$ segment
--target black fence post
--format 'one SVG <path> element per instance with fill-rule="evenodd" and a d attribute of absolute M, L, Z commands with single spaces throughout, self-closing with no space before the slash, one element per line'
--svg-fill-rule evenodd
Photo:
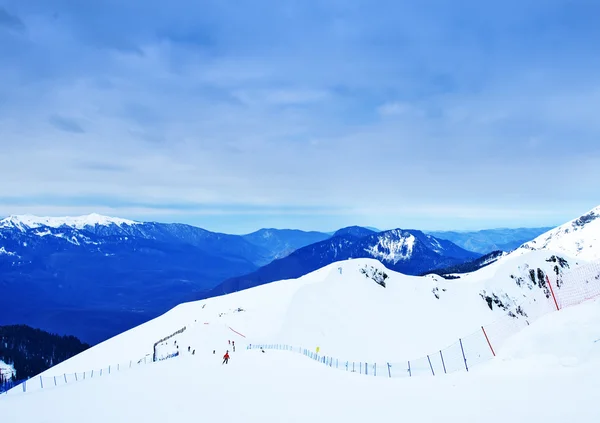
<path fill-rule="evenodd" d="M 443 357 L 441 349 L 440 351 L 440 355 L 442 362 L 445 375 L 447 373 L 444 360 Z"/>
<path fill-rule="evenodd" d="M 463 357 L 463 358 L 467 372 L 469 370 L 468 367 L 467 362 L 464 351 L 462 341 L 463 340 L 459 338 L 459 340 Z"/>
<path fill-rule="evenodd" d="M 428 354 L 427 356 L 430 366 L 431 370 L 433 375 L 435 376 L 434 370 L 429 356 Z"/>

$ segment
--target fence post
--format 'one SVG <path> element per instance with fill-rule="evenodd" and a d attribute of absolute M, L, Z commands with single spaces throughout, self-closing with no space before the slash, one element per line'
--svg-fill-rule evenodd
<path fill-rule="evenodd" d="M 487 335 L 483 326 L 481 326 L 483 332 L 489 346 L 494 357 L 496 355 L 494 351 Z"/>
<path fill-rule="evenodd" d="M 551 283 L 549 279 L 548 274 L 546 274 L 546 280 L 549 287 L 555 304 L 557 311 L 561 310 L 560 309 L 552 287 Z"/>
<path fill-rule="evenodd" d="M 92 370 L 91 373 L 91 378 L 93 378 L 94 370 Z"/>
<path fill-rule="evenodd" d="M 442 361 L 444 373 L 446 374 L 447 373 L 444 360 L 443 357 L 441 349 L 440 352 L 440 356 Z"/>
<path fill-rule="evenodd" d="M 459 342 L 460 344 L 463 357 L 463 358 L 465 364 L 466 370 L 468 373 L 468 367 L 466 358 L 463 347 L 462 341 L 463 340 L 459 338 Z"/>
<path fill-rule="evenodd" d="M 66 372 L 64 375 L 65 383 L 68 383 L 66 375 Z"/>
<path fill-rule="evenodd" d="M 77 374 L 77 372 L 74 373 L 75 377 L 75 380 L 78 381 Z"/>
<path fill-rule="evenodd" d="M 131 368 L 132 364 L 132 360 L 130 360 L 130 363 L 129 368 Z"/>
<path fill-rule="evenodd" d="M 408 367 L 409 377 L 412 377 L 411 367 L 410 365 L 410 361 L 408 361 Z"/>
<path fill-rule="evenodd" d="M 374 365 L 374 376 L 376 376 L 376 362 Z"/>
<path fill-rule="evenodd" d="M 110 375 L 111 372 L 111 367 L 109 364 L 109 368 L 108 369 Z"/>
<path fill-rule="evenodd" d="M 387 364 L 388 368 L 388 372 L 390 379 L 391 377 L 391 366 L 388 362 Z"/>
<path fill-rule="evenodd" d="M 42 389 L 44 388 L 43 383 L 43 379 L 41 375 L 40 378 L 40 384 Z"/>
<path fill-rule="evenodd" d="M 360 373 L 358 374 L 362 374 L 362 361 L 360 364 Z"/>
<path fill-rule="evenodd" d="M 56 376 L 53 377 L 55 386 L 57 385 L 56 380 Z"/>
<path fill-rule="evenodd" d="M 430 365 L 431 370 L 433 375 L 435 376 L 435 375 L 432 365 L 429 355 L 427 355 L 428 360 Z"/>
<path fill-rule="evenodd" d="M 100 375 L 98 376 L 102 376 L 102 369 L 100 369 Z"/>
<path fill-rule="evenodd" d="M 365 363 L 365 375 L 368 375 L 368 363 Z"/>
<path fill-rule="evenodd" d="M 118 363 L 117 367 L 117 371 L 120 371 L 120 363 Z"/>

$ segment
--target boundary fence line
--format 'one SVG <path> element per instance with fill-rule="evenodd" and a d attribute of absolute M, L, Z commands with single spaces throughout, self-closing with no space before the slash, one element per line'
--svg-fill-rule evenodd
<path fill-rule="evenodd" d="M 169 335 L 165 337 L 154 343 L 153 348 L 153 361 L 157 361 L 157 355 L 156 348 L 160 343 L 164 342 L 173 337 L 184 332 L 185 331 L 187 327 L 185 325 L 184 327 Z"/>
<path fill-rule="evenodd" d="M 117 371 L 122 371 L 127 370 L 139 365 L 148 364 L 155 362 L 163 361 L 180 356 L 181 354 L 179 350 L 167 355 L 163 357 L 157 357 L 156 350 L 157 345 L 169 339 L 186 331 L 188 326 L 184 327 L 154 343 L 153 348 L 152 359 L 149 354 L 138 360 L 132 360 L 103 368 L 99 370 L 71 373 L 65 373 L 54 376 L 43 376 L 39 375 L 34 377 L 20 380 L 14 383 L 4 391 L 0 390 L 0 394 L 17 393 L 22 393 L 59 386 L 92 378 L 111 374 Z M 245 338 L 244 335 L 230 327 L 226 326 L 230 330 Z M 15 388 L 22 386 L 22 390 L 15 390 Z"/>
<path fill-rule="evenodd" d="M 25 393 L 64 385 L 85 380 L 99 377 L 109 375 L 116 372 L 122 372 L 141 365 L 152 363 L 148 355 L 138 360 L 131 360 L 99 369 L 88 371 L 72 373 L 65 373 L 53 376 L 45 376 L 39 375 L 19 381 L 6 391 L 5 394 Z"/>
<path fill-rule="evenodd" d="M 416 359 L 399 362 L 361 362 L 344 360 L 326 355 L 321 355 L 316 351 L 300 346 L 293 346 L 285 344 L 248 344 L 247 349 L 279 350 L 299 353 L 329 367 L 367 375 L 391 377 L 410 377 L 418 375 L 429 375 L 433 376 L 462 370 L 468 372 L 472 367 L 495 357 L 499 348 L 512 336 L 542 316 L 600 297 L 600 261 L 585 264 L 562 275 L 555 267 L 556 279 L 552 281 L 546 273 L 541 279 L 538 274 L 531 275 L 531 280 L 536 281 L 548 301 L 527 314 L 523 312 L 521 307 L 516 307 L 523 313 L 518 316 L 510 311 L 497 320 L 485 326 L 481 326 L 479 330 L 465 337 L 459 339 L 454 344 Z"/>

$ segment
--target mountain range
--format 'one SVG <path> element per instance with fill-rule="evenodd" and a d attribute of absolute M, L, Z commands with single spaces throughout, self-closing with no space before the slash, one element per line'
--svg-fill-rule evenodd
<path fill-rule="evenodd" d="M 271 257 L 282 254 L 276 245 L 269 249 L 248 241 L 243 236 L 214 233 L 189 225 L 131 221 L 97 215 L 75 218 L 38 218 L 31 216 L 12 216 L 0 221 L 0 291 L 11 300 L 0 307 L 0 324 L 25 324 L 58 333 L 75 335 L 87 342 L 95 343 L 156 316 L 173 306 L 206 292 L 227 278 L 248 273 L 269 262 Z"/>
<path fill-rule="evenodd" d="M 255 232 L 242 236 L 244 240 L 267 251 L 267 262 L 284 257 L 290 254 L 294 251 L 304 246 L 322 241 L 332 236 L 325 233 L 313 231 L 307 232 L 299 230 L 287 229 L 271 229 L 261 229 Z"/>
<path fill-rule="evenodd" d="M 358 257 L 375 258 L 395 270 L 410 274 L 419 274 L 443 268 L 459 266 L 477 259 L 492 245 L 500 244 L 509 238 L 515 242 L 528 234 L 538 233 L 540 229 L 497 230 L 474 232 L 442 232 L 439 237 L 418 231 L 397 229 L 386 231 L 356 226 L 340 229 L 332 234 L 283 229 L 264 229 L 245 235 L 232 235 L 212 232 L 190 225 L 174 223 L 141 222 L 92 214 L 88 216 L 56 218 L 38 217 L 29 215 L 8 217 L 0 221 L 0 291 L 11 300 L 0 307 L 0 325 L 25 324 L 61 334 L 75 335 L 84 341 L 93 344 L 150 319 L 182 302 L 217 295 L 285 278 L 297 277 L 337 260 Z M 450 238 L 479 252 L 470 251 L 443 238 Z M 475 248 L 478 241 L 487 247 Z"/>
<path fill-rule="evenodd" d="M 49 407 L 80 407 L 76 411 L 59 416 L 61 421 L 79 421 L 82 410 L 93 409 L 94 404 L 117 404 L 110 417 L 117 420 L 132 409 L 149 421 L 158 415 L 172 418 L 174 410 L 161 405 L 166 395 L 185 412 L 184 418 L 198 414 L 193 398 L 211 398 L 201 411 L 216 416 L 224 414 L 220 392 L 214 394 L 214 385 L 231 387 L 240 398 L 252 397 L 235 418 L 246 418 L 248 407 L 263 399 L 269 389 L 269 399 L 253 409 L 253 420 L 264 419 L 264 409 L 276 404 L 279 408 L 272 421 L 294 419 L 299 401 L 314 401 L 314 384 L 327 384 L 327 392 L 345 392 L 346 397 L 365 385 L 356 401 L 378 389 L 377 395 L 369 397 L 371 403 L 386 395 L 392 385 L 407 386 L 404 397 L 419 390 L 399 411 L 389 407 L 380 417 L 403 416 L 414 401 L 436 395 L 443 401 L 447 395 L 456 395 L 446 404 L 458 404 L 466 391 L 455 386 L 472 380 L 470 398 L 502 381 L 503 387 L 483 396 L 495 399 L 508 390 L 521 389 L 518 397 L 525 400 L 514 404 L 516 421 L 528 407 L 531 392 L 537 393 L 539 403 L 568 384 L 570 392 L 588 392 L 586 404 L 593 403 L 593 384 L 581 385 L 600 372 L 594 346 L 600 320 L 598 296 L 600 292 L 598 263 L 584 260 L 588 250 L 598 251 L 598 244 L 593 236 L 596 219 L 576 219 L 577 242 L 570 238 L 572 222 L 543 237 L 544 245 L 521 247 L 481 269 L 460 276 L 461 281 L 446 280 L 435 275 L 411 276 L 393 271 L 372 257 L 338 261 L 295 279 L 278 281 L 236 293 L 179 305 L 163 315 L 74 356 L 11 390 L 6 397 L 8 417 L 36 421 L 44 418 Z M 405 240 L 414 237 L 413 248 L 431 238 L 419 239 L 417 231 L 399 231 Z M 306 416 L 305 420 L 320 420 L 323 406 L 333 402 L 327 397 L 316 412 Z M 251 390 L 239 384 L 240 377 L 260 386 Z M 423 407 L 415 406 L 412 414 L 417 421 L 423 414 Z M 333 404 L 329 411 L 331 418 L 339 417 L 340 408 Z M 447 409 L 432 414 L 429 421 L 445 417 Z M 221 364 L 221 354 L 228 351 L 232 362 Z M 597 416 L 591 404 L 582 415 Z M 331 239 L 352 237 L 350 229 Z M 566 254 L 559 254 L 546 248 L 549 244 Z M 571 415 L 567 405 L 560 410 L 561 415 Z M 525 420 L 535 420 L 536 409 Z M 493 422 L 507 420 L 504 413 Z M 460 405 L 453 414 L 465 413 Z M 394 404 L 395 393 L 385 403 Z M 161 389 L 157 393 L 156 380 L 160 380 Z M 156 356 L 161 364 L 149 363 Z M 352 238 L 358 240 L 381 234 Z M 405 378 L 396 384 L 394 378 Z M 365 418 L 373 413 L 368 408 Z"/>
<path fill-rule="evenodd" d="M 449 241 L 435 238 L 420 231 L 396 229 L 377 233 L 367 229 L 358 227 L 350 227 L 339 230 L 329 239 L 300 248 L 284 258 L 276 260 L 247 275 L 231 278 L 220 284 L 209 293 L 209 297 L 241 290 L 278 280 L 296 278 L 337 261 L 355 258 L 375 258 L 391 269 L 409 275 L 416 275 L 431 270 L 463 263 L 478 258 L 480 254 L 465 250 Z"/>
<path fill-rule="evenodd" d="M 476 231 L 427 231 L 427 233 L 437 238 L 448 240 L 467 250 L 483 254 L 487 254 L 498 250 L 506 252 L 510 252 L 525 243 L 552 229 L 552 227 L 541 227 L 537 228 L 519 228 L 509 229 L 505 228 L 491 229 Z"/>

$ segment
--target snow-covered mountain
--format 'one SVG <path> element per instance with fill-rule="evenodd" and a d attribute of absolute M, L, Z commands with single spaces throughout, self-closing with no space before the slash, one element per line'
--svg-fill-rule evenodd
<path fill-rule="evenodd" d="M 441 240 L 416 230 L 407 230 L 397 229 L 376 233 L 363 228 L 359 230 L 353 228 L 338 231 L 339 235 L 299 249 L 284 258 L 274 261 L 249 274 L 229 279 L 215 287 L 208 296 L 221 295 L 279 280 L 296 278 L 334 262 L 351 258 L 376 258 L 391 269 L 407 274 L 414 275 L 435 269 L 463 263 L 478 258 L 479 254 L 467 251 L 446 240 Z"/>
<path fill-rule="evenodd" d="M 564 224 L 541 235 L 533 240 L 522 245 L 520 249 L 537 250 L 541 249 L 558 251 L 571 256 L 589 260 L 596 260 L 600 259 L 600 205 L 580 217 Z"/>
<path fill-rule="evenodd" d="M 269 251 L 246 241 L 242 236 L 215 233 L 189 225 L 139 222 L 93 214 L 79 217 L 53 218 L 29 216 L 13 216 L 0 220 L 0 291 L 11 300 L 0 307 L 0 324 L 26 324 L 56 333 L 74 335 L 87 342 L 96 343 L 158 315 L 179 303 L 203 294 L 225 279 L 250 272 L 268 262 Z"/>
<path fill-rule="evenodd" d="M 327 414 L 329 419 L 339 419 L 344 409 L 331 395 L 339 395 L 344 401 L 377 403 L 381 419 L 407 418 L 437 421 L 460 412 L 466 394 L 487 402 L 486 410 L 495 406 L 484 398 L 501 396 L 506 412 L 486 414 L 485 418 L 496 423 L 540 418 L 540 409 L 531 412 L 531 395 L 540 395 L 539 402 L 559 391 L 569 396 L 569 407 L 553 406 L 543 419 L 557 423 L 573 413 L 572 404 L 583 398 L 592 403 L 598 388 L 588 381 L 600 378 L 597 343 L 600 320 L 600 294 L 600 263 L 583 260 L 588 244 L 574 257 L 544 249 L 519 249 L 476 271 L 450 281 L 436 275 L 410 276 L 391 270 L 373 257 L 337 261 L 299 278 L 274 282 L 228 295 L 182 304 L 161 316 L 102 343 L 54 367 L 28 382 L 31 389 L 46 383 L 44 390 L 33 395 L 19 393 L 19 387 L 2 398 L 11 419 L 80 422 L 82 412 L 101 402 L 103 413 L 90 413 L 91 422 L 110 419 L 185 420 L 197 415 L 197 397 L 203 398 L 202 414 L 211 418 L 291 421 L 298 417 L 298 411 L 315 407 L 297 407 L 314 400 L 314 386 L 329 393 L 315 413 L 303 413 L 300 420 L 317 420 Z M 440 251 L 457 251 L 451 246 L 411 231 L 393 231 L 376 242 L 378 252 L 386 251 L 391 263 L 415 253 L 422 244 Z M 338 357 L 343 360 L 324 366 L 293 352 L 246 350 L 246 345 L 279 344 L 298 346 L 324 357 Z M 131 365 L 152 357 L 155 344 L 162 354 L 178 352 L 177 358 L 128 370 Z M 581 421 L 596 421 L 600 416 L 596 406 L 578 407 L 577 414 Z M 429 411 L 438 407 L 414 406 L 414 401 L 440 402 L 450 394 L 451 398 L 438 414 Z M 329 367 L 344 368 L 344 360 L 361 366 L 360 376 L 350 371 L 335 371 Z M 362 365 L 367 363 L 381 377 L 365 377 Z M 230 364 L 221 365 L 220 357 L 227 348 L 232 356 Z M 391 248 L 391 238 L 402 235 L 402 247 Z M 227 407 L 232 396 L 246 399 L 236 407 Z M 480 422 L 483 415 L 470 413 L 465 421 Z M 396 404 L 399 393 L 406 403 L 398 410 L 388 404 Z M 554 312 L 556 304 L 548 283 L 552 285 L 562 312 Z M 165 400 L 179 404 L 176 409 L 159 407 Z M 358 420 L 373 418 L 373 411 L 369 409 Z M 352 241 L 336 236 L 339 247 Z M 453 373 L 467 364 L 470 372 Z M 265 410 L 282 406 L 265 418 Z M 430 378 L 434 368 L 440 380 Z M 233 352 L 230 341 L 234 340 L 238 351 Z M 252 381 L 251 389 L 239 380 Z M 388 391 L 394 394 L 379 404 Z M 590 226 L 580 230 L 584 238 Z M 346 419 L 358 416 L 354 410 Z M 169 334 L 176 337 L 161 342 Z M 117 413 L 112 410 L 126 403 Z M 512 412 L 515 400 L 519 409 Z"/>

